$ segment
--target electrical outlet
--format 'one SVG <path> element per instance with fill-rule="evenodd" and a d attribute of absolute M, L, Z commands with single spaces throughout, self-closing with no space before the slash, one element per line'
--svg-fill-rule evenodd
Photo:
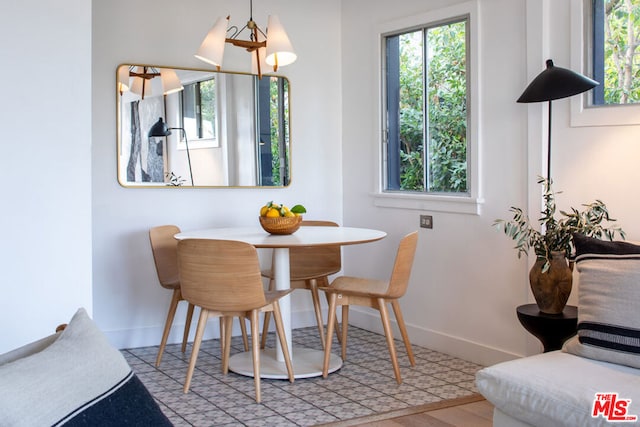
<path fill-rule="evenodd" d="M 431 215 L 420 215 L 420 226 L 421 228 L 425 228 L 432 229 L 433 227 L 433 219 Z"/>

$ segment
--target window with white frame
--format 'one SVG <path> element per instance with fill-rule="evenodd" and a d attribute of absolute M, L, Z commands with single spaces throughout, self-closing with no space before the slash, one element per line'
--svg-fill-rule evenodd
<path fill-rule="evenodd" d="M 182 126 L 185 130 L 190 141 L 201 139 L 216 139 L 216 99 L 215 78 L 212 77 L 205 80 L 185 84 L 181 99 L 182 107 Z"/>
<path fill-rule="evenodd" d="M 468 17 L 464 17 L 384 36 L 385 58 L 384 92 L 386 101 L 385 124 L 386 154 L 384 190 L 444 194 L 468 195 L 467 165 L 468 123 L 469 106 L 467 101 L 469 92 L 467 50 Z"/>
<path fill-rule="evenodd" d="M 571 100 L 571 126 L 599 126 L 640 124 L 640 0 L 571 0 L 571 64 L 573 69 L 591 77 L 600 83 L 597 87 Z"/>

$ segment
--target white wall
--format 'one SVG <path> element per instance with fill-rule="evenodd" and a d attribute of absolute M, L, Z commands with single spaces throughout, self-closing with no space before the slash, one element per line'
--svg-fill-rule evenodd
<path fill-rule="evenodd" d="M 56 2 L 36 0 L 26 0 L 19 2 L 3 2 L 0 6 L 0 50 L 1 54 L 0 81 L 4 82 L 0 115 L 0 127 L 3 131 L 2 144 L 2 176 L 3 184 L 0 220 L 4 227 L 0 249 L 0 269 L 2 273 L 2 295 L 0 309 L 0 353 L 52 333 L 58 324 L 67 323 L 80 305 L 92 312 L 90 166 L 91 134 L 90 98 L 91 72 L 91 4 L 82 0 L 64 0 Z"/>
<path fill-rule="evenodd" d="M 409 291 L 401 303 L 414 342 L 485 364 L 541 351 L 540 343 L 521 327 L 515 315 L 515 306 L 533 301 L 526 277 L 531 260 L 518 260 L 511 241 L 490 226 L 496 218 L 507 218 L 509 206 L 536 206 L 540 190 L 535 184 L 536 176 L 542 174 L 543 105 L 529 106 L 514 103 L 530 80 L 544 69 L 544 60 L 551 56 L 558 65 L 570 67 L 569 1 L 479 0 L 481 49 L 480 56 L 481 129 L 480 138 L 483 207 L 480 216 L 374 207 L 372 195 L 378 170 L 375 161 L 380 142 L 376 132 L 378 93 L 376 30 L 383 23 L 418 14 L 451 2 L 428 2 L 409 0 L 394 3 L 392 9 L 385 0 L 345 0 L 343 4 L 343 157 L 345 225 L 363 225 L 386 230 L 390 235 L 376 249 L 348 249 L 345 262 L 351 273 L 387 276 L 392 261 L 387 254 L 404 234 L 418 227 L 419 214 L 433 214 L 434 229 L 420 231 L 419 246 Z M 635 187 L 640 172 L 634 168 L 640 149 L 637 138 L 638 127 L 569 128 L 569 101 L 554 103 L 553 175 L 556 189 L 564 191 L 559 197 L 560 207 L 577 206 L 597 198 L 603 199 L 632 239 L 638 240 L 640 230 L 633 219 L 639 207 Z M 380 329 L 378 320 L 362 312 L 350 318 L 364 327 Z M 576 303 L 575 286 L 570 303 Z"/>
<path fill-rule="evenodd" d="M 340 9 L 338 0 L 322 2 L 294 2 L 283 0 L 255 2 L 253 17 L 264 28 L 269 13 L 278 14 L 298 54 L 297 62 L 279 71 L 290 79 L 291 97 L 292 184 L 286 189 L 130 189 L 119 187 L 116 178 L 115 70 L 119 63 L 136 63 L 207 68 L 206 64 L 192 57 L 204 36 L 217 17 L 230 14 L 232 23 L 243 26 L 248 18 L 249 2 L 198 0 L 175 1 L 165 0 L 117 0 L 93 2 L 93 222 L 94 319 L 118 347 L 158 344 L 171 294 L 158 286 L 148 240 L 148 228 L 170 222 L 186 230 L 208 227 L 256 224 L 259 208 L 269 200 L 304 204 L 308 210 L 307 218 L 323 218 L 342 221 L 341 174 L 341 152 Z M 226 46 L 224 69 L 250 71 L 250 56 L 242 49 Z M 308 294 L 294 297 L 294 311 L 303 310 L 297 324 L 313 324 Z M 176 316 L 173 340 L 177 339 L 184 320 L 184 306 Z"/>

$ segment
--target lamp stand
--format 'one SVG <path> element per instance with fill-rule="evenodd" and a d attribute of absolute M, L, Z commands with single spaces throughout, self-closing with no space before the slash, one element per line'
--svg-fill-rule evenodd
<path fill-rule="evenodd" d="M 548 132 L 547 155 L 547 181 L 551 184 L 551 148 L 552 118 L 552 102 L 550 99 L 548 102 Z"/>
<path fill-rule="evenodd" d="M 184 128 L 169 128 L 172 129 L 180 130 L 182 131 L 184 136 L 187 155 L 189 171 L 190 175 L 191 183 L 192 186 L 195 186 L 192 173 L 192 169 L 190 156 L 190 152 L 188 144 L 188 140 L 186 132 Z"/>

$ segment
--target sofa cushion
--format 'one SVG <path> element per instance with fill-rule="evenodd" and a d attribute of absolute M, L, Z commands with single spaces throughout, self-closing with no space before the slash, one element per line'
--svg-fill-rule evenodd
<path fill-rule="evenodd" d="M 84 310 L 80 309 L 73 317 L 64 331 L 0 356 L 0 425 L 25 426 L 65 425 L 70 426 L 110 426 L 145 425 L 164 426 L 171 425 L 149 393 L 132 371 L 121 353 L 111 346 Z"/>
<path fill-rule="evenodd" d="M 581 356 L 640 368 L 640 316 L 637 311 L 640 304 L 640 246 L 626 242 L 610 242 L 575 234 L 574 239 L 579 284 L 578 297 L 578 335 L 566 342 L 563 348 L 564 351 Z"/>
<path fill-rule="evenodd" d="M 631 399 L 627 415 L 640 415 L 640 370 L 625 366 L 585 358 L 559 351 L 554 351 L 501 363 L 481 370 L 476 375 L 476 385 L 480 393 L 498 409 L 508 415 L 530 425 L 543 427 L 554 426 L 612 426 L 602 415 L 592 417 L 593 405 L 597 393 L 606 393 L 617 392 L 620 399 Z"/>

